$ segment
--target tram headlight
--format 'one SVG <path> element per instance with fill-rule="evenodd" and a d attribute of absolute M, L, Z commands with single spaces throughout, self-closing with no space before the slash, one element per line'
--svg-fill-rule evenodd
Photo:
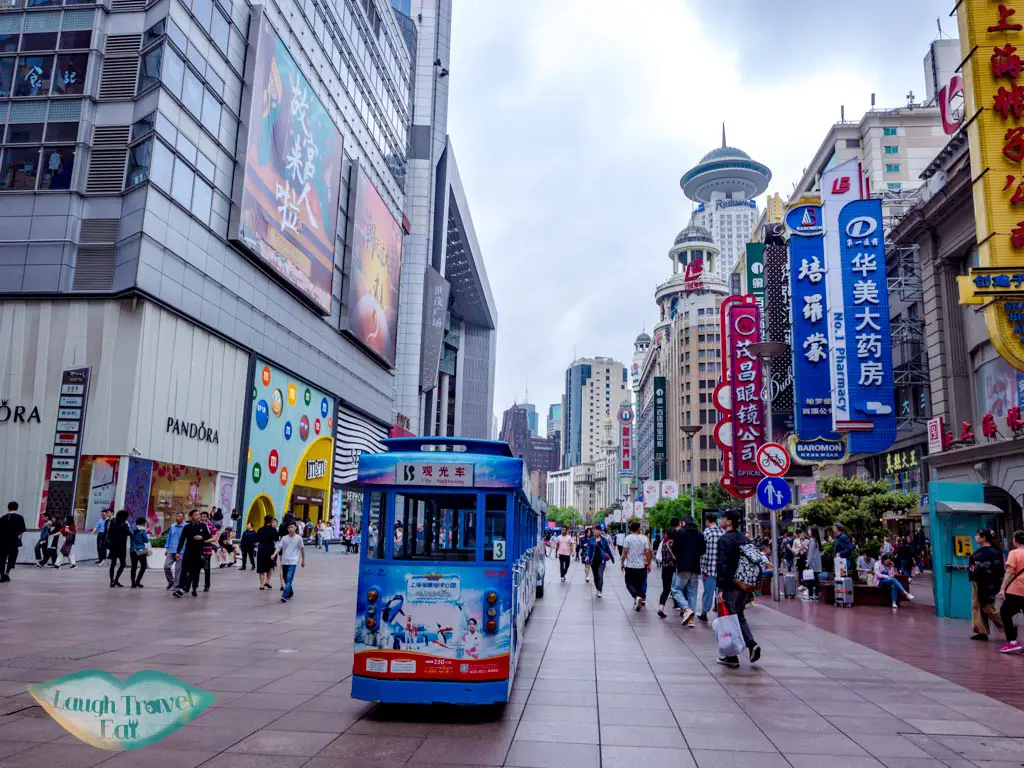
<path fill-rule="evenodd" d="M 365 625 L 367 629 L 372 630 L 376 627 L 377 623 L 376 619 L 372 616 L 365 619 Z"/>
<path fill-rule="evenodd" d="M 379 597 L 379 593 L 377 589 L 371 588 L 367 593 L 367 600 L 371 602 L 375 602 Z"/>
<path fill-rule="evenodd" d="M 494 633 L 498 627 L 496 623 L 493 619 L 487 621 L 485 625 L 486 631 L 490 633 Z"/>
<path fill-rule="evenodd" d="M 486 594 L 486 599 L 487 603 L 492 604 L 492 605 L 496 603 L 498 599 L 497 592 L 491 591 Z"/>

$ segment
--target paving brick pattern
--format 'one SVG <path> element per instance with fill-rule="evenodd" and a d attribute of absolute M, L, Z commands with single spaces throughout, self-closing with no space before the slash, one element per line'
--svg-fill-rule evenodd
<path fill-rule="evenodd" d="M 308 567 L 298 573 L 295 600 L 284 606 L 275 593 L 257 591 L 255 574 L 215 570 L 212 592 L 175 601 L 164 591 L 160 569 L 149 571 L 145 590 L 108 589 L 105 574 L 92 563 L 57 572 L 20 566 L 0 592 L 0 765 L 76 768 L 124 766 L 234 768 L 329 768 L 375 766 L 484 766 L 636 768 L 930 768 L 934 766 L 995 768 L 1024 765 L 1024 712 L 895 658 L 764 606 L 752 611 L 751 622 L 765 653 L 759 666 L 730 670 L 718 666 L 711 628 L 685 629 L 648 611 L 633 613 L 618 571 L 609 569 L 604 600 L 597 601 L 575 564 L 565 585 L 552 578 L 529 624 L 511 704 L 497 711 L 372 706 L 349 698 L 356 559 L 311 552 Z M 24 685 L 93 667 L 123 676 L 142 669 L 159 669 L 217 694 L 215 705 L 177 733 L 139 752 L 111 753 L 79 743 L 36 707 Z M 1018 666 L 991 667 L 1024 689 L 1024 658 Z"/>

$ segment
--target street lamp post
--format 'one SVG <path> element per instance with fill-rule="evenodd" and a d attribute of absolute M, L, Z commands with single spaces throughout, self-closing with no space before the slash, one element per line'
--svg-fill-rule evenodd
<path fill-rule="evenodd" d="M 790 346 L 781 342 L 766 341 L 749 344 L 748 351 L 760 360 L 764 368 L 762 391 L 766 406 L 765 423 L 766 421 L 765 435 L 766 441 L 770 442 L 772 438 L 772 407 L 771 388 L 772 360 L 788 352 Z M 767 510 L 770 517 L 771 527 L 772 577 L 772 601 L 780 601 L 778 537 L 778 524 L 776 510 Z"/>
<path fill-rule="evenodd" d="M 690 442 L 690 477 L 691 517 L 696 521 L 695 510 L 695 467 L 696 463 L 695 452 L 696 449 L 693 441 L 696 436 L 702 429 L 702 425 L 681 425 L 680 429 L 688 438 Z"/>

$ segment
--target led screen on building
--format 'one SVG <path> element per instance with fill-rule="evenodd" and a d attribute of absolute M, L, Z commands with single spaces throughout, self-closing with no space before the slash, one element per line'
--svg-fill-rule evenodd
<path fill-rule="evenodd" d="M 348 298 L 349 308 L 347 331 L 359 342 L 391 366 L 395 363 L 403 231 L 366 173 L 360 170 L 357 174 L 350 277 Z"/>
<path fill-rule="evenodd" d="M 257 85 L 252 94 L 245 142 L 244 173 L 234 236 L 302 294 L 327 313 L 331 311 L 333 273 L 343 151 L 343 137 L 284 44 L 262 14 L 254 16 L 256 47 L 251 81 Z"/>

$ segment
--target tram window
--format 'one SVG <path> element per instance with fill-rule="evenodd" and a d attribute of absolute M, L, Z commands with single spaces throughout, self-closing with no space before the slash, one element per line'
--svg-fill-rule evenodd
<path fill-rule="evenodd" d="M 385 558 L 385 537 L 387 514 L 386 494 L 379 492 L 373 492 L 370 497 L 368 520 L 368 536 L 363 537 L 366 544 L 366 559 L 380 560 Z"/>
<path fill-rule="evenodd" d="M 497 559 L 502 561 L 510 559 L 506 530 L 507 530 L 507 496 L 503 494 L 486 494 L 485 499 L 484 544 L 484 560 L 490 562 Z M 495 558 L 494 547 L 495 540 L 501 542 L 499 549 L 499 557 Z"/>
<path fill-rule="evenodd" d="M 393 559 L 402 560 L 475 561 L 477 536 L 476 494 L 435 494 L 425 495 L 395 494 L 395 518 L 393 526 Z"/>

